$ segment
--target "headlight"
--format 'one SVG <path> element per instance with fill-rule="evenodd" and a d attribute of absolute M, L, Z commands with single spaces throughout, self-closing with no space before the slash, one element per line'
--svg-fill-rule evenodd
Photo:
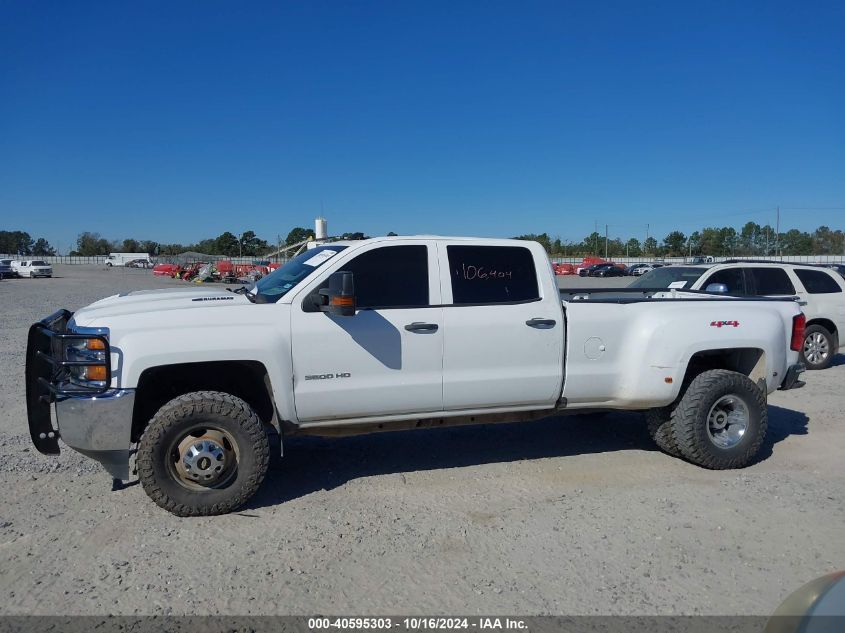
<path fill-rule="evenodd" d="M 91 338 L 74 340 L 66 343 L 65 354 L 66 361 L 83 362 L 89 361 L 96 364 L 86 365 L 73 365 L 68 367 L 73 382 L 97 382 L 101 383 L 107 381 L 108 371 L 107 366 L 108 360 L 106 346 L 102 339 Z"/>

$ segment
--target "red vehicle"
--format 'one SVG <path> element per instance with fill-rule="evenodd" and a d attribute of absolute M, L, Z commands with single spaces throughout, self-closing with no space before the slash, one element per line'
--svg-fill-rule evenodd
<path fill-rule="evenodd" d="M 153 274 L 157 276 L 166 276 L 173 277 L 177 275 L 180 270 L 180 266 L 176 264 L 166 263 L 161 263 L 156 265 L 153 269 Z"/>
<path fill-rule="evenodd" d="M 574 265 L 567 263 L 554 263 L 553 267 L 555 275 L 559 276 L 570 275 L 574 275 L 576 274 Z"/>
<path fill-rule="evenodd" d="M 226 277 L 230 276 L 234 274 L 235 267 L 233 263 L 229 260 L 221 260 L 216 263 L 215 267 L 222 277 Z"/>

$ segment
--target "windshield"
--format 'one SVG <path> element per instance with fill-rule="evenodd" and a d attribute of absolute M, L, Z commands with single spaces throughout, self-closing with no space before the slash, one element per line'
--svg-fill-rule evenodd
<path fill-rule="evenodd" d="M 649 289 L 662 288 L 685 288 L 689 289 L 695 282 L 708 269 L 679 266 L 666 266 L 654 269 L 642 275 L 635 281 L 628 286 L 631 288 L 645 288 Z"/>
<path fill-rule="evenodd" d="M 326 245 L 307 250 L 289 261 L 284 265 L 269 275 L 261 279 L 247 292 L 252 295 L 261 303 L 275 303 L 283 296 L 323 264 L 345 248 L 343 245 Z"/>

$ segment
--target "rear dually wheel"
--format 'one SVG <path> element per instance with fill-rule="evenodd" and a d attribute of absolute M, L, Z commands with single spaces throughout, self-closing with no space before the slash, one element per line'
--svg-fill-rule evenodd
<path fill-rule="evenodd" d="M 766 394 L 749 378 L 743 374 L 727 370 L 718 369 L 703 372 L 694 378 L 671 414 L 671 432 L 679 453 L 690 462 L 703 467 L 713 469 L 741 468 L 753 463 L 763 443 L 767 430 L 767 409 Z"/>

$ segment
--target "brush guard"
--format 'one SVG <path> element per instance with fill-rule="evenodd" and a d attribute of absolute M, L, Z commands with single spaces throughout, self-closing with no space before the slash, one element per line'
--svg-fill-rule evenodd
<path fill-rule="evenodd" d="M 107 337 L 101 334 L 84 334 L 68 332 L 67 326 L 73 314 L 65 308 L 33 324 L 29 329 L 27 347 L 25 377 L 28 423 L 32 441 L 38 451 L 44 454 L 59 454 L 59 431 L 53 427 L 51 405 L 58 399 L 77 396 L 90 397 L 104 394 L 110 389 L 111 379 L 110 347 Z M 98 339 L 104 344 L 103 360 L 66 360 L 67 342 Z M 105 366 L 106 380 L 97 383 L 81 384 L 72 380 L 70 368 L 80 366 Z"/>

